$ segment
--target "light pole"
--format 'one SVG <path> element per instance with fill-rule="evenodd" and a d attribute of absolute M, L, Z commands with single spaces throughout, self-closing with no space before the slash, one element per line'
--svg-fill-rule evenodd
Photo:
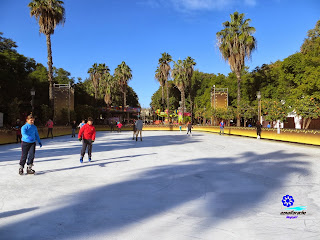
<path fill-rule="evenodd" d="M 261 92 L 259 91 L 257 92 L 258 106 L 258 121 L 261 123 L 259 124 L 263 124 L 261 122 Z"/>
<path fill-rule="evenodd" d="M 34 100 L 35 92 L 36 92 L 33 86 L 32 89 L 31 88 L 30 93 L 32 97 L 31 103 L 32 109 L 32 114 L 34 114 Z"/>

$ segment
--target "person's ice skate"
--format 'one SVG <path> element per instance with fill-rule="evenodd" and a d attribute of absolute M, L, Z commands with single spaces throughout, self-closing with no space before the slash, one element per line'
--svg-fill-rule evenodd
<path fill-rule="evenodd" d="M 91 157 L 90 158 L 89 156 L 88 161 L 91 162 Z"/>
<path fill-rule="evenodd" d="M 27 167 L 27 174 L 35 174 L 35 171 L 31 168 L 32 166 L 33 165 Z"/>
<path fill-rule="evenodd" d="M 83 163 L 83 157 L 80 157 L 80 163 Z"/>
<path fill-rule="evenodd" d="M 20 166 L 19 171 L 19 175 L 23 175 L 23 168 L 24 167 Z"/>

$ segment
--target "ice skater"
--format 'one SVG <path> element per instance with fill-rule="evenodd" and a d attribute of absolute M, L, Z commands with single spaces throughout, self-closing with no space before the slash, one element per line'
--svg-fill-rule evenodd
<path fill-rule="evenodd" d="M 93 125 L 93 120 L 90 116 L 88 119 L 87 125 L 86 123 L 80 130 L 78 136 L 79 141 L 82 141 L 82 147 L 81 152 L 80 163 L 83 163 L 83 159 L 86 151 L 87 146 L 88 148 L 88 158 L 89 162 L 91 162 L 92 152 L 92 144 L 95 140 L 96 132 L 95 128 Z"/>
<path fill-rule="evenodd" d="M 191 130 L 193 127 L 191 122 L 189 121 L 187 124 L 187 135 L 188 135 L 190 131 L 190 135 L 192 136 L 192 134 Z"/>
<path fill-rule="evenodd" d="M 22 145 L 21 143 L 22 152 L 20 161 L 19 174 L 23 176 L 23 171 L 26 161 L 27 157 L 28 158 L 27 167 L 27 174 L 35 174 L 35 171 L 32 169 L 33 163 L 35 156 L 36 145 L 36 141 L 38 141 L 40 147 L 42 147 L 42 145 L 38 132 L 37 128 L 34 124 L 34 117 L 31 115 L 29 115 L 26 120 L 26 124 L 21 128 L 22 138 Z"/>
<path fill-rule="evenodd" d="M 85 120 L 82 120 L 82 121 L 79 125 L 78 127 L 81 129 L 86 123 L 85 124 Z"/>
<path fill-rule="evenodd" d="M 16 143 L 20 143 L 19 142 L 21 143 L 21 136 L 22 138 L 21 133 L 21 126 L 20 119 L 17 119 L 16 124 L 12 127 L 14 131 L 15 129 L 16 135 Z"/>
<path fill-rule="evenodd" d="M 220 130 L 219 135 L 222 135 L 220 134 L 224 135 L 224 130 L 225 124 L 223 120 L 222 120 L 219 125 L 220 126 Z"/>
<path fill-rule="evenodd" d="M 48 138 L 50 133 L 51 133 L 51 137 L 53 140 L 53 126 L 54 124 L 52 120 L 50 119 L 49 119 L 45 126 L 49 127 L 48 128 L 47 138 Z"/>
<path fill-rule="evenodd" d="M 121 132 L 121 129 L 123 125 L 121 124 L 123 123 L 118 122 L 116 126 L 117 126 L 118 130 L 118 133 Z"/>
<path fill-rule="evenodd" d="M 141 119 L 138 119 L 135 124 L 136 130 L 136 141 L 137 141 L 139 133 L 140 133 L 140 141 L 142 141 L 142 133 L 143 123 Z"/>
<path fill-rule="evenodd" d="M 133 137 L 132 139 L 133 141 L 136 134 L 136 130 L 135 121 L 134 119 L 133 126 Z"/>
<path fill-rule="evenodd" d="M 72 138 L 76 136 L 75 132 L 76 132 L 77 125 L 75 119 L 71 125 L 72 129 Z"/>
<path fill-rule="evenodd" d="M 261 134 L 262 126 L 258 120 L 256 124 L 257 130 L 257 139 L 260 139 L 261 138 Z"/>

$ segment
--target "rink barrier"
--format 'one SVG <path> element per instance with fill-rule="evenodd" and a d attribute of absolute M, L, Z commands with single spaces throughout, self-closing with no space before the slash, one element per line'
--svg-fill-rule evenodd
<path fill-rule="evenodd" d="M 280 134 L 277 134 L 277 129 L 262 128 L 261 139 L 266 139 L 283 141 L 288 142 L 308 144 L 315 145 L 320 145 L 320 130 L 307 130 L 285 129 L 281 129 Z M 228 135 L 233 135 L 249 137 L 256 138 L 256 128 L 240 127 L 225 127 L 224 133 Z M 15 131 L 11 130 L 0 130 L 0 144 L 16 143 L 16 138 Z M 179 131 L 179 126 L 175 125 L 164 126 L 150 125 L 145 125 L 143 129 L 145 131 Z M 71 127 L 59 126 L 53 127 L 53 133 L 55 137 L 58 136 L 71 135 Z M 206 132 L 219 133 L 220 129 L 218 126 L 201 126 L 193 125 L 193 131 L 199 131 Z M 47 128 L 43 127 L 38 127 L 38 131 L 41 139 L 46 138 L 47 134 Z M 110 126 L 97 125 L 95 126 L 97 131 L 110 131 Z M 132 126 L 127 126 L 122 128 L 122 131 L 132 131 Z M 186 131 L 186 127 L 182 126 L 182 131 Z M 78 134 L 78 130 L 77 128 L 76 134 Z"/>

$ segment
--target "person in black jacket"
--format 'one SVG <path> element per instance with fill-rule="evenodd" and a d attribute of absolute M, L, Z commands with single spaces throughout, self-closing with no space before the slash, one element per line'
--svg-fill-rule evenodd
<path fill-rule="evenodd" d="M 76 137 L 76 132 L 75 134 L 77 127 L 76 121 L 73 121 L 71 125 L 72 129 L 72 137 Z"/>
<path fill-rule="evenodd" d="M 262 126 L 259 121 L 258 121 L 256 125 L 257 129 L 257 139 L 260 139 L 261 137 L 261 132 Z"/>

